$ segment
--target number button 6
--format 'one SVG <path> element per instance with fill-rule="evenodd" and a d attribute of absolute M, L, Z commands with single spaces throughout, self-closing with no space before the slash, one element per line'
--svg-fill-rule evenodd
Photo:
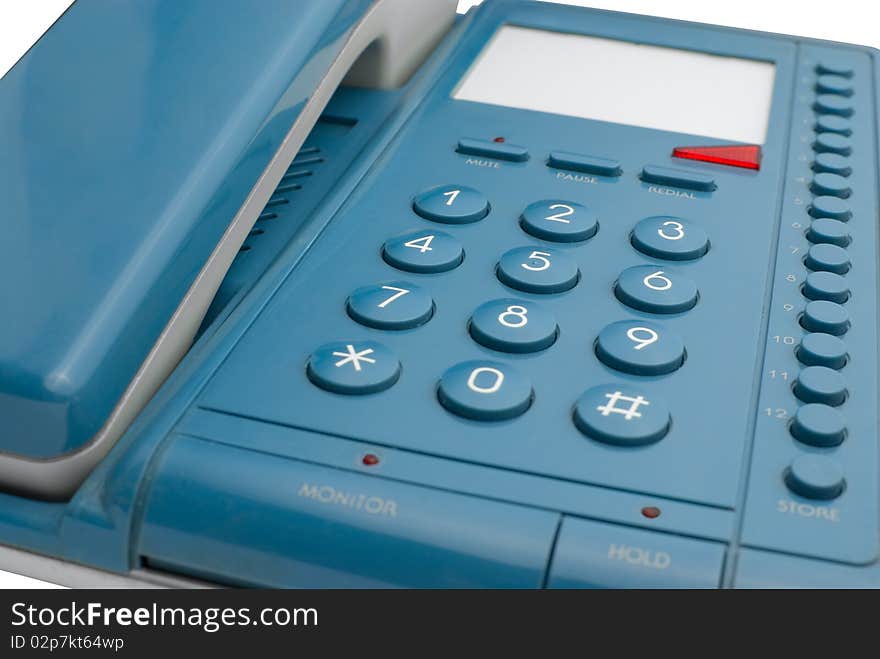
<path fill-rule="evenodd" d="M 522 213 L 520 223 L 524 231 L 536 237 L 553 242 L 576 242 L 588 240 L 598 232 L 598 220 L 596 215 L 583 205 L 575 202 L 558 200 L 542 200 L 530 204 Z"/>
<path fill-rule="evenodd" d="M 684 344 L 681 338 L 658 324 L 641 320 L 615 322 L 606 326 L 598 336 L 595 348 L 597 356 L 606 365 L 619 371 L 637 375 L 661 375 L 675 371 L 683 364 L 685 356 Z"/>
<path fill-rule="evenodd" d="M 499 280 L 512 288 L 526 292 L 547 294 L 563 292 L 572 288 L 578 283 L 579 270 L 575 261 L 563 252 L 548 248 L 536 250 L 530 247 L 522 247 L 510 250 L 501 257 L 496 271 Z"/>
<path fill-rule="evenodd" d="M 506 298 L 488 302 L 477 308 L 471 317 L 469 329 L 471 336 L 479 343 L 489 348 L 510 353 L 523 353 L 534 352 L 545 349 L 555 342 L 557 335 L 557 324 L 553 315 L 542 307 L 534 303 L 515 299 Z"/>
<path fill-rule="evenodd" d="M 681 275 L 675 274 L 657 265 L 647 265 L 628 268 L 621 273 L 614 288 L 615 294 L 620 301 L 630 307 L 644 312 L 668 314 L 684 312 L 694 307 L 698 299 L 698 289 L 693 281 Z"/>
<path fill-rule="evenodd" d="M 677 261 L 692 260 L 702 257 L 708 250 L 709 246 L 708 236 L 702 228 L 694 223 L 683 219 L 665 216 L 647 217 L 640 221 L 633 230 L 631 237 L 632 245 L 641 252 L 652 257 Z"/>

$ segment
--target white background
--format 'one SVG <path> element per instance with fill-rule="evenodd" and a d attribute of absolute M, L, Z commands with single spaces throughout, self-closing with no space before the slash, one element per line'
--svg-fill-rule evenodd
<path fill-rule="evenodd" d="M 796 2 L 775 2 L 771 0 L 739 0 L 724 2 L 709 0 L 619 0 L 612 2 L 589 0 L 556 0 L 562 3 L 743 28 L 860 44 L 880 48 L 880 24 L 877 19 L 875 0 L 800 0 Z M 71 0 L 0 0 L 0 76 L 13 64 L 64 9 Z M 43 582 L 0 571 L 0 588 L 44 587 Z M 480 4 L 480 0 L 460 0 L 459 12 Z"/>

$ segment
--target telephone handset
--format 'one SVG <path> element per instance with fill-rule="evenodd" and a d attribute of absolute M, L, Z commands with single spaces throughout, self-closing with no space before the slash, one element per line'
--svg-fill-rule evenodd
<path fill-rule="evenodd" d="M 400 0 L 116 2 L 76 2 L 0 83 L 0 303 L 0 566 L 21 564 L 9 545 L 143 581 L 306 587 L 357 586 L 498 587 L 880 585 L 878 357 L 878 53 L 868 48 L 522 0 L 489 0 L 454 21 L 453 2 Z"/>
<path fill-rule="evenodd" d="M 106 454 L 186 352 L 228 268 L 276 186 L 343 78 L 351 85 L 380 89 L 395 88 L 405 82 L 451 24 L 455 2 L 423 0 L 323 0 L 319 2 L 217 3 L 197 2 L 77 2 L 3 79 L 0 94 L 2 222 L 6 255 L 0 261 L 0 297 L 9 314 L 0 327 L 0 488 L 45 498 L 66 498 Z"/>

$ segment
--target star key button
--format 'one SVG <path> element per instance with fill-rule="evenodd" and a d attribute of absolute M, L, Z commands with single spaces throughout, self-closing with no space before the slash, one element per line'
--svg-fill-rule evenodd
<path fill-rule="evenodd" d="M 308 361 L 307 374 L 310 380 L 317 386 L 330 392 L 349 395 L 360 395 L 380 392 L 390 387 L 398 380 L 401 367 L 398 359 L 392 351 L 378 342 L 370 341 L 344 341 L 325 344 L 312 353 Z"/>

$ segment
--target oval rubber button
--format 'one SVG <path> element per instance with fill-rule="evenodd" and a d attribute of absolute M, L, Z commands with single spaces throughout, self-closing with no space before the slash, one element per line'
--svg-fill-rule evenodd
<path fill-rule="evenodd" d="M 843 156 L 832 153 L 817 153 L 811 167 L 815 172 L 825 172 L 839 175 L 847 178 L 852 172 L 852 168 L 849 159 Z"/>
<path fill-rule="evenodd" d="M 549 248 L 520 247 L 510 250 L 501 257 L 496 271 L 499 281 L 517 290 L 542 294 L 559 293 L 569 290 L 577 284 L 579 277 L 579 271 L 576 261 L 564 252 Z"/>
<path fill-rule="evenodd" d="M 314 384 L 326 390 L 336 393 L 354 395 L 375 393 L 387 389 L 398 380 L 400 372 L 400 363 L 392 351 L 379 343 L 372 341 L 345 341 L 326 344 L 317 349 L 310 357 L 307 367 L 307 375 Z"/>
<path fill-rule="evenodd" d="M 447 370 L 441 378 L 438 388 L 438 399 L 445 408 L 456 415 L 471 419 L 486 421 L 495 421 L 513 418 L 522 414 L 530 407 L 533 396 L 533 390 L 529 379 L 512 366 L 492 361 L 478 360 L 461 363 Z"/>
<path fill-rule="evenodd" d="M 608 384 L 590 388 L 576 402 L 574 412 L 574 423 L 582 433 L 598 441 L 609 444 L 628 447 L 639 446 L 659 441 L 667 434 L 670 423 L 670 415 L 667 406 L 663 400 L 628 384 Z"/>
<path fill-rule="evenodd" d="M 844 248 L 831 244 L 815 244 L 809 248 L 807 255 L 804 262 L 807 268 L 814 271 L 826 271 L 841 275 L 845 274 L 850 270 L 851 264 L 849 254 Z"/>
<path fill-rule="evenodd" d="M 814 126 L 815 132 L 827 132 L 840 134 L 849 137 L 852 133 L 851 122 L 846 118 L 833 115 L 819 115 Z"/>
<path fill-rule="evenodd" d="M 839 61 L 823 61 L 815 66 L 816 73 L 820 75 L 837 75 L 849 78 L 853 76 L 853 70 L 851 66 Z"/>
<path fill-rule="evenodd" d="M 489 203 L 485 195 L 473 188 L 462 185 L 450 184 L 435 187 L 422 192 L 413 199 L 413 210 L 422 217 L 432 221 L 450 224 L 462 224 L 474 222 L 483 219 L 489 213 Z"/>
<path fill-rule="evenodd" d="M 826 74 L 818 77 L 815 87 L 816 93 L 825 94 L 834 94 L 844 96 L 851 96 L 853 92 L 853 88 L 851 80 L 847 77 L 830 74 Z"/>
<path fill-rule="evenodd" d="M 824 447 L 832 447 L 841 444 L 846 436 L 846 422 L 842 414 L 835 408 L 820 404 L 811 403 L 799 407 L 790 426 L 791 434 L 800 441 L 811 446 Z"/>
<path fill-rule="evenodd" d="M 694 307 L 698 300 L 698 289 L 693 281 L 681 275 L 671 273 L 662 267 L 654 265 L 628 267 L 620 275 L 615 286 L 615 294 L 620 301 L 628 306 L 641 311 L 666 314 L 684 312 Z"/>
<path fill-rule="evenodd" d="M 815 174 L 810 185 L 810 191 L 817 195 L 828 195 L 843 198 L 849 197 L 852 191 L 846 178 L 836 174 L 825 172 Z"/>
<path fill-rule="evenodd" d="M 833 302 L 823 300 L 808 302 L 801 318 L 801 325 L 810 332 L 817 332 L 840 336 L 849 331 L 850 323 L 849 315 L 845 307 Z"/>
<path fill-rule="evenodd" d="M 809 454 L 799 456 L 791 463 L 784 476 L 785 483 L 792 492 L 806 498 L 818 500 L 830 500 L 838 497 L 843 491 L 845 485 L 843 468 L 836 460 L 824 455 Z"/>
<path fill-rule="evenodd" d="M 843 247 L 848 246 L 851 241 L 851 237 L 849 233 L 848 224 L 828 218 L 820 218 L 812 221 L 806 235 L 811 242 L 816 244 L 821 243 L 826 243 Z"/>
<path fill-rule="evenodd" d="M 847 202 L 837 197 L 831 196 L 821 196 L 813 199 L 808 211 L 811 217 L 818 218 L 826 217 L 843 221 L 847 221 L 851 218 L 852 214 L 851 210 Z"/>
<path fill-rule="evenodd" d="M 807 277 L 803 289 L 803 293 L 809 300 L 823 300 L 842 304 L 848 300 L 850 293 L 848 283 L 845 277 L 829 272 L 810 272 Z"/>
<path fill-rule="evenodd" d="M 846 117 L 852 116 L 853 110 L 850 100 L 846 98 L 831 94 L 818 95 L 813 105 L 813 109 L 820 114 L 831 114 Z"/>
<path fill-rule="evenodd" d="M 813 143 L 813 150 L 817 153 L 829 153 L 844 156 L 848 156 L 852 154 L 852 142 L 850 138 L 836 133 L 823 133 L 817 134 Z"/>
<path fill-rule="evenodd" d="M 460 265 L 465 255 L 460 242 L 446 232 L 425 230 L 411 232 L 389 239 L 383 247 L 383 259 L 391 266 L 401 270 L 417 273 L 437 273 L 451 270 Z"/>
<path fill-rule="evenodd" d="M 678 261 L 698 259 L 708 251 L 709 241 L 706 232 L 698 225 L 688 220 L 666 216 L 656 216 L 643 219 L 635 227 L 631 236 L 632 245 L 641 252 L 652 257 Z"/>
<path fill-rule="evenodd" d="M 598 231 L 598 216 L 585 206 L 575 202 L 562 200 L 548 199 L 534 202 L 525 208 L 520 219 L 520 224 L 523 230 L 535 237 L 554 242 L 578 242 L 587 240 L 593 237 Z"/>
<path fill-rule="evenodd" d="M 469 329 L 472 338 L 486 347 L 508 353 L 524 353 L 540 351 L 549 347 L 555 342 L 558 331 L 557 323 L 552 313 L 533 302 L 509 298 L 486 302 L 476 309 L 471 318 Z"/>
<path fill-rule="evenodd" d="M 794 386 L 794 393 L 800 400 L 806 403 L 820 403 L 832 406 L 840 406 L 846 399 L 847 391 L 844 377 L 838 371 L 822 366 L 810 366 L 801 370 Z"/>
<path fill-rule="evenodd" d="M 809 333 L 804 336 L 796 351 L 796 355 L 800 362 L 807 366 L 823 366 L 835 369 L 842 369 L 847 364 L 847 351 L 845 343 L 839 337 L 825 333 Z"/>
<path fill-rule="evenodd" d="M 347 302 L 347 310 L 352 319 L 363 325 L 384 330 L 401 330 L 414 328 L 424 324 L 433 316 L 434 304 L 431 295 L 424 289 L 414 284 L 396 281 L 383 284 L 378 284 L 359 288 L 351 294 Z"/>
<path fill-rule="evenodd" d="M 683 340 L 675 333 L 656 323 L 638 320 L 614 322 L 605 327 L 598 336 L 595 347 L 597 357 L 606 365 L 619 371 L 637 375 L 661 375 L 675 371 L 683 364 L 685 356 L 685 348 Z"/>

